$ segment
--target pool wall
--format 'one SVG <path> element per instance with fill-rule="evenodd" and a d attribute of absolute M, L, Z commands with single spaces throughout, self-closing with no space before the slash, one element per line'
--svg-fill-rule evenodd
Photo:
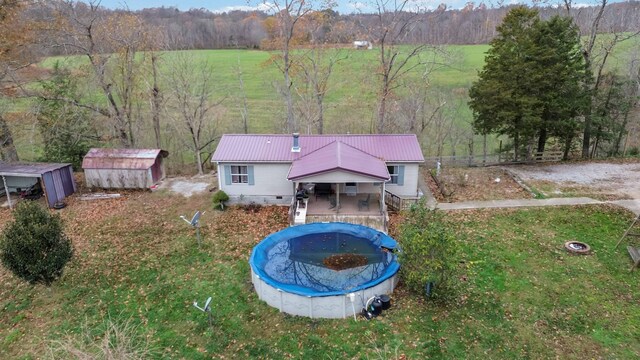
<path fill-rule="evenodd" d="M 396 242 L 386 234 L 365 226 L 335 222 L 329 223 L 315 223 L 291 227 L 270 235 L 254 248 L 250 258 L 251 272 L 251 280 L 260 299 L 284 313 L 315 318 L 347 318 L 360 313 L 368 299 L 376 295 L 391 294 L 395 288 L 399 266 L 394 254 L 389 267 L 376 279 L 364 283 L 349 290 L 328 291 L 324 292 L 289 284 L 281 283 L 271 278 L 264 270 L 264 266 L 267 259 L 265 252 L 276 243 L 307 234 L 334 232 L 353 235 L 371 240 L 375 246 L 382 246 L 393 249 L 397 246 Z M 349 294 L 355 294 L 353 304 Z"/>
<path fill-rule="evenodd" d="M 260 299 L 264 301 L 271 306 L 277 308 L 282 312 L 293 315 L 304 316 L 312 318 L 340 318 L 353 317 L 355 308 L 356 315 L 360 313 L 367 299 L 375 295 L 388 294 L 392 293 L 396 284 L 396 278 L 397 274 L 386 279 L 375 286 L 360 290 L 354 292 L 355 296 L 353 307 L 348 294 L 340 295 L 318 296 L 303 296 L 287 292 L 271 285 L 255 274 L 252 269 L 251 274 L 252 282 Z"/>

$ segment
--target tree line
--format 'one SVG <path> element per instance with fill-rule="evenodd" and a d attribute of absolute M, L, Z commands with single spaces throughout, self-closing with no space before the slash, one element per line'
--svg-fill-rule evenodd
<path fill-rule="evenodd" d="M 273 26 L 279 15 L 273 12 L 235 10 L 219 14 L 202 8 L 183 11 L 173 7 L 157 7 L 134 11 L 100 8 L 101 16 L 135 15 L 151 27 L 156 35 L 162 38 L 168 50 L 239 48 L 268 48 L 274 37 Z M 496 28 L 505 16 L 515 5 L 489 7 L 484 3 L 468 2 L 462 9 L 449 9 L 444 3 L 435 9 L 420 12 L 409 33 L 402 41 L 408 44 L 486 44 L 496 36 Z M 300 43 L 348 44 L 355 40 L 372 40 L 367 31 L 376 21 L 376 6 L 370 6 L 367 13 L 340 14 L 327 3 L 326 7 L 318 7 L 313 10 L 323 21 L 321 26 L 302 26 L 297 30 L 305 34 L 298 38 Z M 609 4 L 600 22 L 600 32 L 628 32 L 638 28 L 640 21 L 640 1 L 626 1 Z M 588 35 L 591 28 L 591 19 L 597 14 L 599 7 L 595 6 L 580 7 L 570 14 L 582 35 Z M 38 7 L 32 7 L 28 15 L 32 21 L 47 21 L 57 12 L 58 2 L 41 2 Z M 541 19 L 546 19 L 564 12 L 563 7 L 548 2 L 546 6 L 538 8 Z M 68 54 L 72 49 L 50 47 L 39 49 L 46 55 Z M 408 6 L 400 15 L 407 18 L 416 16 Z M 74 2 L 79 12 L 91 5 L 83 2 Z"/>

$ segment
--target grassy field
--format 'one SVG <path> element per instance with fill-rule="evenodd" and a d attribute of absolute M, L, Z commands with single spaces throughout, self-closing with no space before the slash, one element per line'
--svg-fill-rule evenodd
<path fill-rule="evenodd" d="M 249 133 L 283 133 L 286 114 L 284 102 L 278 90 L 283 78 L 269 58 L 275 53 L 256 50 L 198 50 L 167 52 L 162 55 L 162 71 L 169 71 L 169 66 L 177 56 L 190 56 L 196 62 L 207 63 L 214 67 L 217 98 L 226 100 L 213 113 L 220 121 L 219 133 L 242 133 L 241 109 L 242 101 L 237 72 L 238 65 L 241 70 L 248 104 Z M 459 134 L 471 132 L 472 115 L 467 105 L 467 92 L 483 65 L 488 45 L 465 45 L 461 46 L 446 46 L 438 50 L 438 55 L 424 57 L 428 60 L 435 59 L 437 64 L 428 77 L 428 83 L 420 79 L 426 67 L 419 67 L 405 78 L 390 106 L 403 99 L 409 90 L 418 86 L 429 86 L 427 114 L 443 102 L 447 103 L 441 111 L 454 120 L 459 138 L 455 147 L 457 154 L 468 154 L 468 135 Z M 376 70 L 378 52 L 374 50 L 366 51 L 347 48 L 339 50 L 345 59 L 336 65 L 325 100 L 325 133 L 373 133 L 376 116 L 376 96 L 378 89 Z M 10 122 L 19 154 L 24 161 L 37 159 L 40 139 L 28 101 L 21 99 L 0 106 L 20 114 L 8 117 L 16 120 Z M 627 72 L 629 56 L 635 52 L 638 40 L 633 39 L 621 43 L 609 58 L 609 68 Z M 139 147 L 153 146 L 148 100 L 140 103 L 141 124 L 136 124 Z M 170 151 L 169 165 L 191 163 L 193 158 L 174 137 L 165 136 L 166 142 L 163 146 Z M 50 69 L 57 60 L 74 69 L 81 68 L 87 61 L 79 57 L 56 57 L 45 59 L 39 66 Z M 429 129 L 421 139 L 425 156 L 436 156 L 433 131 Z M 175 133 L 170 117 L 165 116 L 163 134 Z M 490 152 L 497 151 L 498 141 L 490 136 L 488 147 Z M 482 139 L 478 136 L 474 143 L 476 155 L 482 152 Z M 167 90 L 171 86 L 164 77 L 160 77 L 161 89 Z M 299 127 L 301 132 L 314 132 L 315 128 L 303 124 Z M 89 87 L 83 89 L 84 94 L 95 94 L 97 90 Z M 446 155 L 453 153 L 449 143 L 444 150 Z M 400 111 L 393 108 L 390 115 L 399 117 Z M 92 73 L 87 68 L 85 74 Z"/>
<path fill-rule="evenodd" d="M 209 207 L 209 197 L 184 198 L 163 193 L 131 193 L 120 199 L 85 202 L 72 199 L 61 213 L 77 252 L 62 278 L 50 288 L 25 285 L 0 267 L 0 359 L 32 359 L 46 357 L 48 349 L 57 347 L 51 340 L 76 339 L 80 345 L 101 341 L 108 319 L 134 323 L 136 336 L 151 343 L 154 358 L 205 359 L 209 358 L 394 359 L 404 354 L 410 359 L 438 358 L 519 359 L 556 358 L 571 359 L 598 358 L 634 359 L 640 357 L 640 324 L 638 274 L 628 272 L 630 261 L 624 249 L 613 250 L 613 245 L 628 224 L 632 215 L 610 207 L 590 207 L 464 212 L 448 214 L 464 250 L 460 260 L 460 291 L 450 305 L 440 305 L 410 294 L 401 285 L 393 295 L 393 308 L 375 320 L 315 320 L 284 315 L 258 300 L 250 284 L 248 258 L 252 247 L 267 234 L 286 226 L 286 209 L 263 208 L 256 214 L 234 209 L 224 212 L 208 211 L 202 219 L 205 242 L 199 251 L 193 234 L 177 215 Z M 587 256 L 570 256 L 561 247 L 570 238 L 590 243 L 594 254 Z M 214 326 L 210 329 L 205 316 L 190 305 L 195 300 L 200 302 L 212 295 Z M 0 228 L 11 218 L 7 210 L 1 210 Z"/>

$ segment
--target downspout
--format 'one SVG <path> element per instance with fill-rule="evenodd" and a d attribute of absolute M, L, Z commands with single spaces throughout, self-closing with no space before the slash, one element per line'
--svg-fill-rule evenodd
<path fill-rule="evenodd" d="M 221 170 L 220 163 L 220 162 L 216 162 L 217 170 L 217 175 L 219 187 L 220 190 L 222 190 Z"/>

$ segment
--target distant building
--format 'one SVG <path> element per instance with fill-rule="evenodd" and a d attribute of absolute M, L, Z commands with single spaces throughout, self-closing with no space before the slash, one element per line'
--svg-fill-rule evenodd
<path fill-rule="evenodd" d="M 358 40 L 353 42 L 353 45 L 355 49 L 367 49 L 371 50 L 372 48 L 372 44 L 368 41 L 367 41 Z"/>

